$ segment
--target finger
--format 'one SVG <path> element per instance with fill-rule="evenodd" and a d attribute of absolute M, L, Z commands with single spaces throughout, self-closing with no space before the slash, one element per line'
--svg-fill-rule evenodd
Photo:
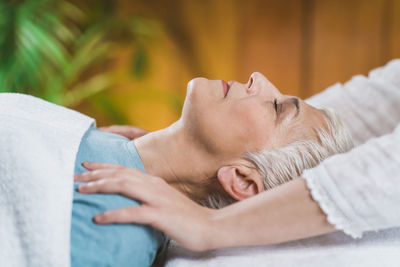
<path fill-rule="evenodd" d="M 113 125 L 115 126 L 104 127 L 100 127 L 99 129 L 104 131 L 120 135 L 127 137 L 126 135 L 129 131 L 128 126 L 123 126 Z"/>
<path fill-rule="evenodd" d="M 131 131 L 128 138 L 133 139 L 138 138 L 142 136 L 147 134 L 148 132 L 149 131 L 140 128 L 134 127 L 135 128 L 131 128 Z"/>
<path fill-rule="evenodd" d="M 109 132 L 121 135 L 129 139 L 134 139 L 142 136 L 148 133 L 148 131 L 141 128 L 132 126 L 124 125 L 114 125 L 106 127 L 101 127 L 98 129 Z"/>
<path fill-rule="evenodd" d="M 121 128 L 118 128 L 115 132 L 131 140 L 142 136 L 148 133 L 148 131 L 137 127 L 127 126 L 121 126 Z"/>
<path fill-rule="evenodd" d="M 74 175 L 74 180 L 76 181 L 83 182 L 87 182 L 96 181 L 102 179 L 111 178 L 115 178 L 120 176 L 118 170 L 120 169 L 97 169 L 99 170 L 95 170 L 82 173 Z"/>
<path fill-rule="evenodd" d="M 100 224 L 121 223 L 128 223 L 147 224 L 151 224 L 152 220 L 151 210 L 144 206 L 132 206 L 108 211 L 97 215 L 93 218 L 96 223 Z"/>
<path fill-rule="evenodd" d="M 128 127 L 130 126 L 124 125 L 110 125 L 112 126 L 107 126 L 99 127 L 99 129 L 105 131 L 113 133 L 115 133 L 123 131 Z"/>
<path fill-rule="evenodd" d="M 100 193 L 109 194 L 119 194 L 132 199 L 145 203 L 154 202 L 158 201 L 151 192 L 151 187 L 149 190 L 148 188 L 143 181 L 143 178 L 139 178 L 135 179 L 134 177 L 125 178 L 116 178 L 110 179 L 110 177 L 105 177 L 105 179 L 101 179 L 96 181 L 90 182 L 86 184 L 81 184 L 78 188 L 78 192 L 86 194 Z"/>
<path fill-rule="evenodd" d="M 121 178 L 110 179 L 110 177 L 104 177 L 99 179 L 93 180 L 85 184 L 81 184 L 78 188 L 79 193 L 85 193 L 89 194 L 96 193 L 118 193 L 122 190 L 122 186 L 120 183 Z M 117 182 L 112 181 L 117 179 Z"/>
<path fill-rule="evenodd" d="M 122 169 L 126 167 L 117 164 L 98 162 L 92 162 L 86 161 L 82 163 L 82 166 L 88 170 L 106 169 Z"/>
<path fill-rule="evenodd" d="M 112 126 L 108 126 L 98 127 L 98 129 L 105 131 L 111 132 L 110 131 L 116 126 L 114 125 L 110 125 Z"/>
<path fill-rule="evenodd" d="M 142 172 L 138 169 L 133 169 L 120 166 L 122 168 L 114 168 L 108 169 L 106 168 L 102 169 L 97 169 L 77 174 L 74 175 L 74 180 L 80 182 L 88 182 L 95 181 L 103 179 L 120 178 L 124 177 L 128 177 L 132 179 L 139 177 L 142 179 L 146 174 Z"/>

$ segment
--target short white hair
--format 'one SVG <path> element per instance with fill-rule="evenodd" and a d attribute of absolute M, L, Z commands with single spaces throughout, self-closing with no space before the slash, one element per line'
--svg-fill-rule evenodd
<path fill-rule="evenodd" d="M 343 123 L 335 111 L 329 109 L 321 109 L 325 116 L 325 119 L 328 129 L 322 128 L 314 128 L 317 138 L 305 140 L 297 140 L 287 145 L 270 150 L 262 150 L 258 152 L 246 152 L 243 157 L 254 164 L 262 176 L 265 190 L 268 190 L 300 176 L 304 170 L 315 167 L 322 161 L 331 155 L 346 152 L 353 147 L 352 139 L 349 130 Z M 220 188 L 219 190 L 212 190 L 202 204 L 212 208 L 221 208 L 230 204 L 236 201 Z"/>

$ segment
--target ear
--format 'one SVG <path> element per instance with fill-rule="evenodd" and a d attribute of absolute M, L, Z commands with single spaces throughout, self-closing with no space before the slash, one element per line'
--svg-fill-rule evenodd
<path fill-rule="evenodd" d="M 218 180 L 226 192 L 234 199 L 239 201 L 255 195 L 259 193 L 264 191 L 263 181 L 261 176 L 256 169 L 242 164 L 238 164 L 236 165 L 224 166 L 219 169 L 217 175 Z"/>

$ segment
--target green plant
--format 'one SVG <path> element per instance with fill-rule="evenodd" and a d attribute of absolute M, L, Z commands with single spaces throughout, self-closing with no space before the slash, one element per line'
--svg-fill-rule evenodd
<path fill-rule="evenodd" d="M 110 87 L 114 84 L 113 67 L 108 63 L 112 62 L 112 52 L 126 42 L 141 42 L 145 36 L 150 36 L 152 32 L 145 19 L 138 17 L 123 19 L 111 13 L 107 10 L 114 1 L 96 1 L 97 9 L 80 7 L 71 1 L 57 0 L 0 0 L 0 92 L 17 92 L 28 93 L 58 104 L 69 106 L 75 106 L 85 99 Z M 143 45 L 139 45 L 139 50 L 134 54 L 133 75 L 140 76 L 145 73 L 147 62 L 146 52 Z"/>

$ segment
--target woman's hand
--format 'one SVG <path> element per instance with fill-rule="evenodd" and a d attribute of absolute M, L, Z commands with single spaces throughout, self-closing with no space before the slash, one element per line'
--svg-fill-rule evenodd
<path fill-rule="evenodd" d="M 95 216 L 94 221 L 99 224 L 122 223 L 128 223 L 149 224 L 163 232 L 186 248 L 197 251 L 205 250 L 210 246 L 206 243 L 212 239 L 211 226 L 211 222 L 210 218 L 213 211 L 197 204 L 188 198 L 183 194 L 169 185 L 161 178 L 146 174 L 136 169 L 131 169 L 118 165 L 93 162 L 86 162 L 82 165 L 90 171 L 81 174 L 75 175 L 75 181 L 89 182 L 78 187 L 79 193 L 103 193 L 120 194 L 141 202 L 141 206 L 132 206 L 109 211 Z"/>
<path fill-rule="evenodd" d="M 218 210 L 213 210 L 200 206 L 166 183 L 163 179 L 117 165 L 100 163 L 89 163 L 85 162 L 83 166 L 90 171 L 74 177 L 77 181 L 90 182 L 79 187 L 79 193 L 116 193 L 140 201 L 142 205 L 123 208 L 107 212 L 95 217 L 95 222 L 104 224 L 113 223 L 130 223 L 149 224 L 165 233 L 186 248 L 197 251 L 238 246 L 261 245 L 274 244 L 323 234 L 335 231 L 334 227 L 328 222 L 325 214 L 311 196 L 304 179 L 299 178 L 268 191 Z"/>
<path fill-rule="evenodd" d="M 141 128 L 132 126 L 124 125 L 112 125 L 110 126 L 104 127 L 100 127 L 101 130 L 121 135 L 127 138 L 132 140 L 133 139 L 138 138 L 148 133 L 149 131 L 146 130 Z"/>

